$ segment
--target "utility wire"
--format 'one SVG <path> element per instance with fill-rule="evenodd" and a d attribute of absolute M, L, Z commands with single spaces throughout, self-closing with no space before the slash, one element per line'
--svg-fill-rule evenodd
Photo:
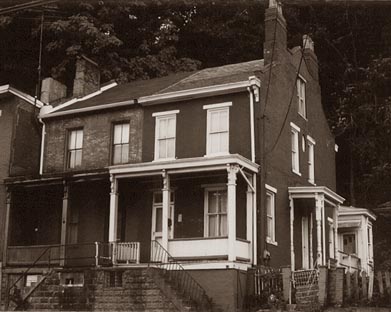
<path fill-rule="evenodd" d="M 32 1 L 27 3 L 19 4 L 11 7 L 3 8 L 5 9 L 0 9 L 0 15 L 2 15 L 20 11 L 23 10 L 40 6 L 46 5 L 52 3 L 60 1 L 58 0 L 38 0 L 36 1 Z"/>

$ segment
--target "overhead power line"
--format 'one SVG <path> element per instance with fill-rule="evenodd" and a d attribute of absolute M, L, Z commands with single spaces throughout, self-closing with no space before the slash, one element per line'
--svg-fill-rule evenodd
<path fill-rule="evenodd" d="M 26 3 L 20 4 L 5 8 L 1 9 L 0 10 L 0 15 L 8 14 L 16 12 L 23 10 L 37 7 L 42 6 L 60 1 L 58 0 L 35 0 L 37 1 L 33 1 Z"/>

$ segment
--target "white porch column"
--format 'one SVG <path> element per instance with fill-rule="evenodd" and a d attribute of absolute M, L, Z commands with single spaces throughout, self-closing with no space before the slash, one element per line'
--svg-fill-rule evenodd
<path fill-rule="evenodd" d="M 6 264 L 7 264 L 7 253 L 9 241 L 10 223 L 10 219 L 11 201 L 12 195 L 10 190 L 7 186 L 6 191 L 6 206 L 5 223 L 4 236 L 3 255 L 3 263 Z"/>
<path fill-rule="evenodd" d="M 292 197 L 293 196 L 289 196 L 290 212 L 290 244 L 291 262 L 291 270 L 294 271 L 295 269 L 295 262 L 294 243 L 294 201 Z"/>
<path fill-rule="evenodd" d="M 313 251 L 313 212 L 311 212 L 310 215 L 310 224 L 309 243 L 310 261 L 310 267 L 312 270 L 314 266 Z"/>
<path fill-rule="evenodd" d="M 227 207 L 228 229 L 228 261 L 235 261 L 236 259 L 235 249 L 236 239 L 236 185 L 237 173 L 239 170 L 238 166 L 234 165 L 227 165 L 228 178 L 227 189 Z"/>
<path fill-rule="evenodd" d="M 252 245 L 253 249 L 253 264 L 257 266 L 257 174 L 254 173 L 252 183 L 253 181 L 253 187 L 255 191 L 253 194 L 253 206 L 252 221 L 253 223 L 252 227 L 253 235 Z"/>
<path fill-rule="evenodd" d="M 333 218 L 334 222 L 333 227 L 334 233 L 334 256 L 337 261 L 337 267 L 339 264 L 339 257 L 338 250 L 339 252 L 338 231 L 338 216 L 339 204 L 333 208 Z"/>
<path fill-rule="evenodd" d="M 325 209 L 324 200 L 322 200 L 322 204 L 323 203 L 321 207 L 322 215 L 322 242 L 323 260 L 323 265 L 326 265 L 326 248 L 327 250 L 326 241 L 326 224 Z"/>
<path fill-rule="evenodd" d="M 164 170 L 162 172 L 163 181 L 162 196 L 162 245 L 167 251 L 168 249 L 168 219 L 170 207 L 170 178 L 168 173 Z"/>
<path fill-rule="evenodd" d="M 315 199 L 316 211 L 316 215 L 317 241 L 317 264 L 319 265 L 323 265 L 322 246 L 322 212 L 323 200 L 323 196 L 321 195 L 316 194 Z"/>
<path fill-rule="evenodd" d="M 250 246 L 249 253 L 251 263 L 252 263 L 253 251 L 252 253 L 253 247 L 253 222 L 252 224 L 253 216 L 253 203 L 254 205 L 253 199 L 254 193 L 249 185 L 247 188 L 246 196 L 247 194 L 246 201 L 246 230 L 247 228 L 246 235 L 246 240 L 250 242 Z"/>
<path fill-rule="evenodd" d="M 69 205 L 69 186 L 68 184 L 64 179 L 63 184 L 63 190 L 62 211 L 62 217 L 61 230 L 61 234 L 60 245 L 61 243 L 60 252 L 60 265 L 64 267 L 65 261 L 65 246 L 67 242 L 67 229 L 68 225 Z"/>
<path fill-rule="evenodd" d="M 113 175 L 110 175 L 111 190 L 110 195 L 110 203 L 109 224 L 109 242 L 115 243 L 117 240 L 118 215 L 118 182 L 117 178 Z"/>

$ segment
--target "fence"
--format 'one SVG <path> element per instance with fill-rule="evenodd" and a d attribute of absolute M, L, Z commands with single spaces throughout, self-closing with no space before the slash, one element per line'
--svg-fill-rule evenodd
<path fill-rule="evenodd" d="M 249 268 L 247 272 L 247 290 L 244 302 L 244 309 L 248 311 L 255 311 L 261 308 L 266 308 L 270 306 L 271 301 L 282 299 L 283 286 L 282 275 L 281 270 L 269 267 L 261 266 L 253 268 Z"/>

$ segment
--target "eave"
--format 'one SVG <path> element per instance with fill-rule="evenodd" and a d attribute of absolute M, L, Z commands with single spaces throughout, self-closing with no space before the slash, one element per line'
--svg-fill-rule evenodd
<path fill-rule="evenodd" d="M 37 107 L 37 108 L 41 108 L 44 104 L 39 100 L 25 93 L 14 88 L 7 84 L 8 85 L 4 85 L 0 86 L 0 94 L 6 93 L 8 92 L 15 95 L 20 98 L 24 100 L 30 104 Z"/>

